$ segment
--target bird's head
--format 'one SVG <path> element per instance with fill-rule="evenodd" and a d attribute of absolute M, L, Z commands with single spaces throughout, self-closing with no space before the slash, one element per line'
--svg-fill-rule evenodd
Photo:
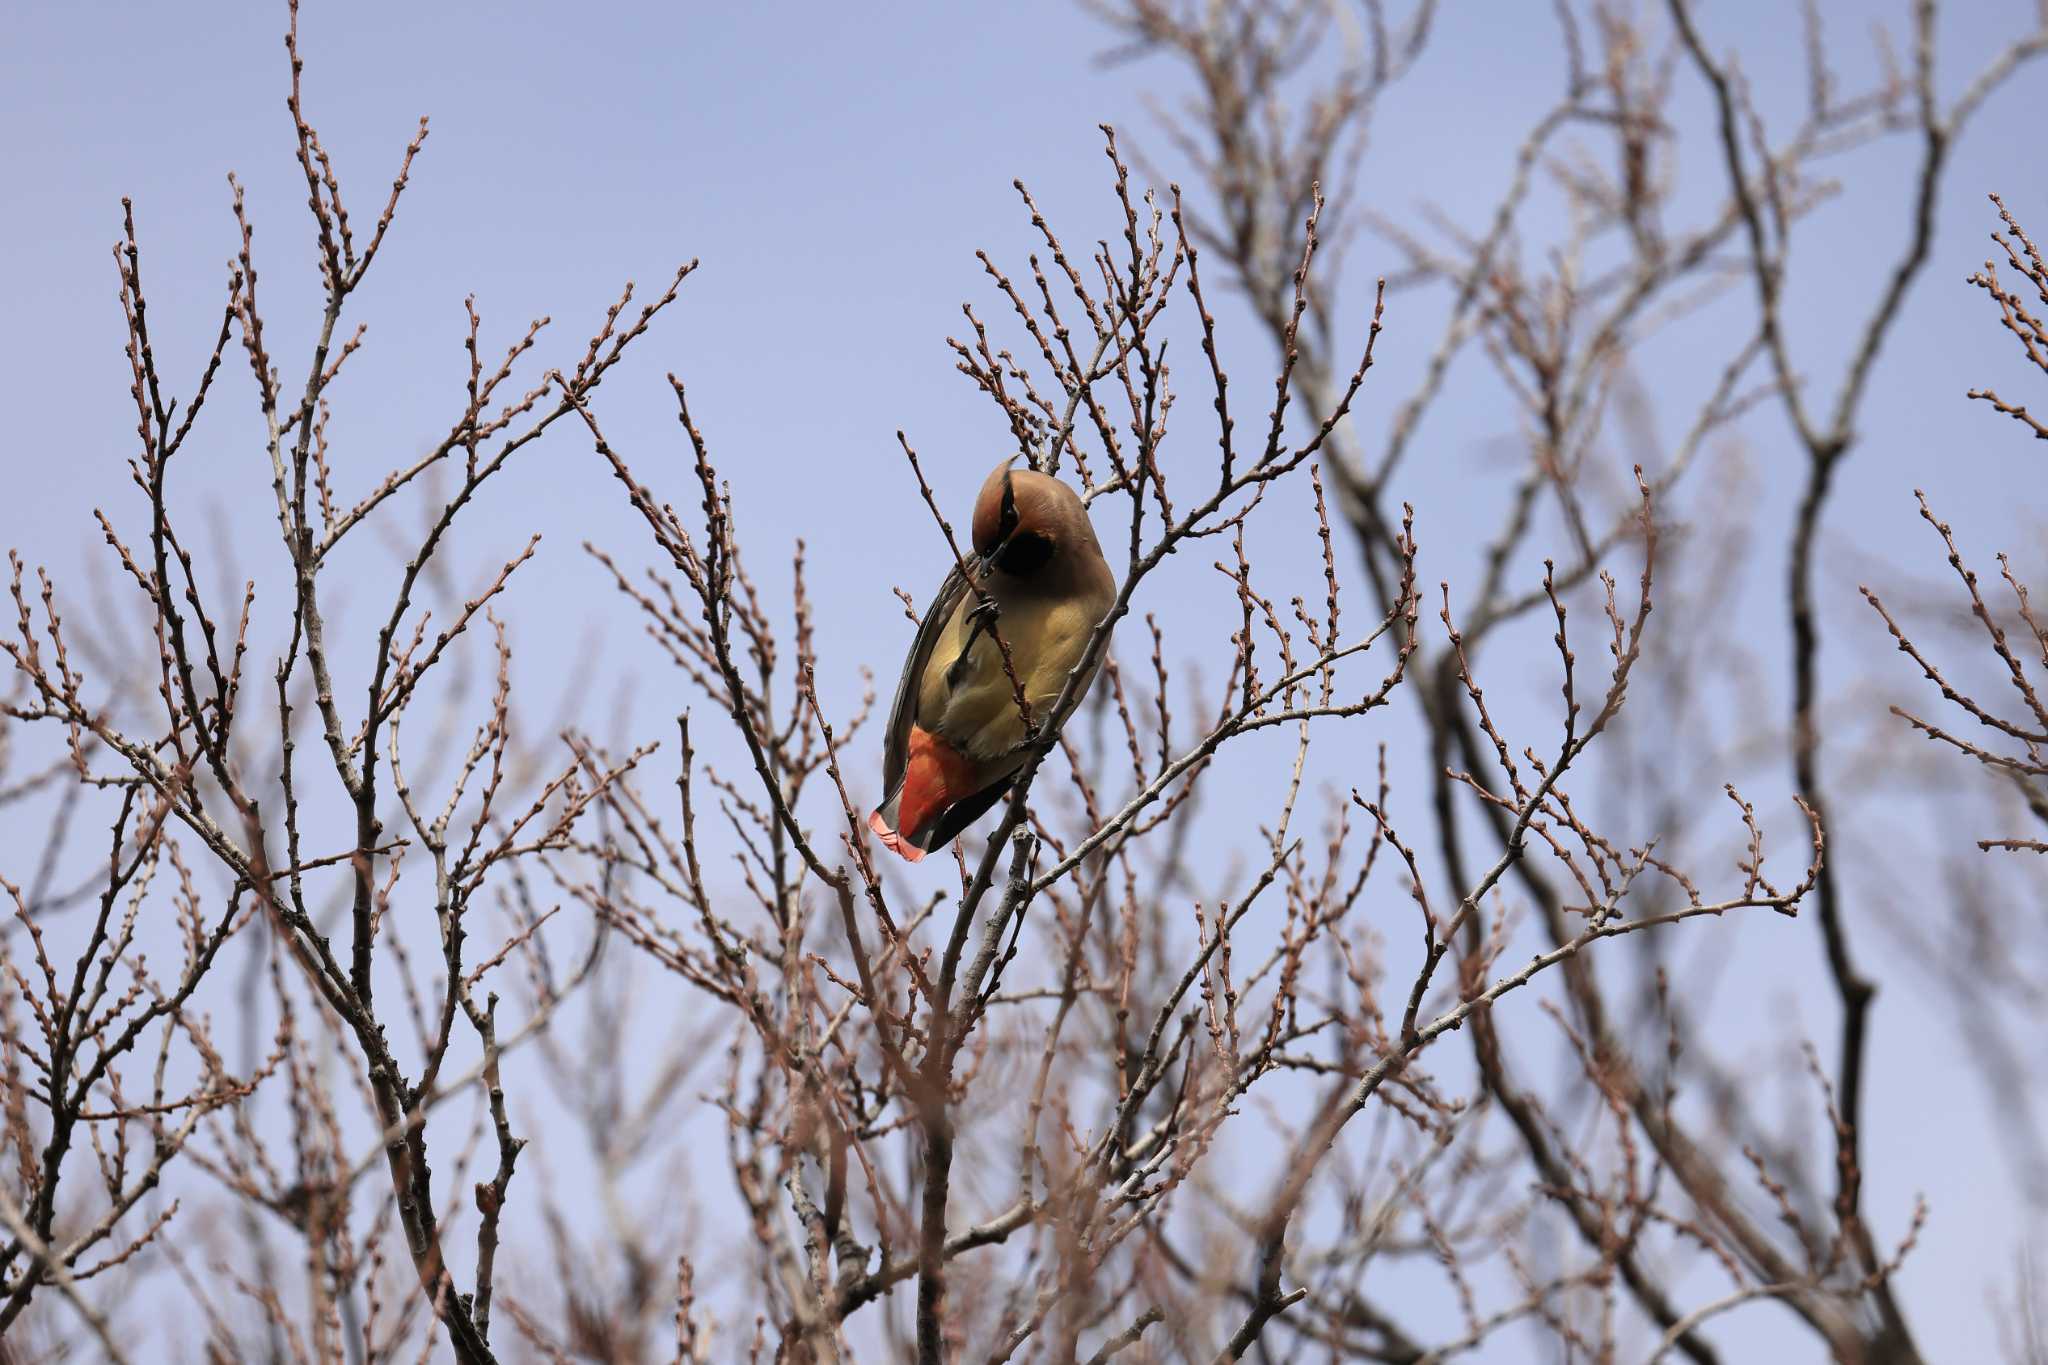
<path fill-rule="evenodd" d="M 1013 457 L 999 465 L 986 480 L 976 500 L 971 527 L 973 546 L 984 567 L 1020 579 L 1030 579 L 1059 558 L 1063 550 L 1095 542 L 1079 495 L 1057 478 L 1031 470 L 1015 470 Z"/>

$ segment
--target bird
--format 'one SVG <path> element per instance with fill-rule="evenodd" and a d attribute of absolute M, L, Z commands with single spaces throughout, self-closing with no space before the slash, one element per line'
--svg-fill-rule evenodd
<path fill-rule="evenodd" d="M 1028 754 L 1028 736 L 1011 671 L 1029 706 L 1033 727 L 1041 727 L 1096 630 L 1114 608 L 1118 587 L 1078 493 L 1055 476 L 1015 466 L 1014 456 L 995 467 L 976 496 L 971 525 L 973 555 L 953 566 L 923 616 L 898 683 L 884 745 L 884 802 L 870 814 L 869 825 L 885 848 L 914 863 L 950 841 L 1003 797 Z M 1074 694 L 1077 701 L 1093 680 L 1100 652 Z M 1006 669 L 1001 644 L 1009 647 L 1010 667 Z"/>

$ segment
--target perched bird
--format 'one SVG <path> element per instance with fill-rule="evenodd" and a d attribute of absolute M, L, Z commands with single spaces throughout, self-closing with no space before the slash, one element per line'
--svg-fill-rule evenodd
<path fill-rule="evenodd" d="M 977 498 L 972 519 L 973 555 L 965 562 L 972 586 L 957 564 L 948 574 L 922 620 L 901 675 L 885 740 L 884 801 L 868 822 L 886 848 L 913 862 L 944 845 L 1001 799 L 1026 756 L 1026 731 L 1012 680 L 994 632 L 999 631 L 1036 726 L 1044 723 L 1091 636 L 1114 604 L 1117 587 L 1079 496 L 1059 479 L 1004 462 L 988 477 Z"/>

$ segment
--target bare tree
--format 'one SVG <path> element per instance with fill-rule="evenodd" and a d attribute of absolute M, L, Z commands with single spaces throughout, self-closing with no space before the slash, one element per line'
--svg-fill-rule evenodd
<path fill-rule="evenodd" d="M 1909 67 L 1844 96 L 1809 13 L 1810 99 L 1796 128 L 1769 130 L 1683 0 L 1657 18 L 1559 4 L 1564 77 L 1484 224 L 1402 226 L 1363 205 L 1360 172 L 1378 99 L 1420 68 L 1437 13 L 1266 1 L 1100 0 L 1121 61 L 1170 60 L 1193 85 L 1156 158 L 1129 158 L 1105 127 L 1103 229 L 1056 226 L 1018 183 L 1036 242 L 1021 263 L 980 256 L 985 297 L 951 347 L 1001 450 L 1081 491 L 1118 569 L 1117 597 L 1055 701 L 1018 700 L 1026 740 L 1010 790 L 932 889 L 881 862 L 866 829 L 874 688 L 820 648 L 799 538 L 786 602 L 761 589 L 765 527 L 718 476 L 725 450 L 672 374 L 682 465 L 607 432 L 595 393 L 692 272 L 635 310 L 629 285 L 582 347 L 542 361 L 543 318 L 492 347 L 468 302 L 467 380 L 444 433 L 350 503 L 327 459 L 334 381 L 363 341 L 352 299 L 391 231 L 425 120 L 372 227 L 359 235 L 303 101 L 294 5 L 288 101 L 324 299 L 294 385 L 265 339 L 252 226 L 234 190 L 238 250 L 209 354 L 182 400 L 160 368 L 132 213 L 115 250 L 133 379 L 140 525 L 99 517 L 128 604 L 77 616 L 63 590 L 15 559 L 0 802 L 45 832 L 0 941 L 0 1327 L 24 1357 L 73 1343 L 139 1361 L 110 1295 L 171 1275 L 202 1318 L 207 1359 L 847 1360 L 1448 1359 L 1521 1334 L 1559 1358 L 1720 1361 L 1719 1317 L 1773 1302 L 1811 1348 L 1858 1365 L 1923 1358 L 1893 1285 L 1926 1206 L 1869 1207 L 1861 1143 L 1872 990 L 1824 769 L 1815 542 L 1900 300 L 1927 262 L 1946 153 L 1996 85 L 2048 44 L 2045 30 L 1996 53 L 1945 106 L 1934 85 L 1935 5 L 1913 6 Z M 505 623 L 532 542 L 477 574 L 457 564 L 450 529 L 510 460 L 559 425 L 615 479 L 646 540 L 588 548 L 694 699 L 665 735 L 600 739 L 585 714 L 529 738 Z M 1742 525 L 1713 515 L 1714 439 L 1759 407 L 1781 412 L 1807 475 L 1788 550 L 1789 715 L 1764 742 L 1791 795 L 1761 810 L 1729 784 L 1740 764 L 1672 732 L 1703 653 L 1729 637 L 1716 569 Z M 1818 159 L 1886 138 L 1913 152 L 1905 243 L 1827 396 L 1803 379 L 1784 290 L 1790 232 L 1825 195 Z M 1707 1023 L 1700 968 L 1738 910 L 1787 937 L 1810 908 L 1829 962 L 1841 1046 L 1792 1052 L 1793 1117 L 1776 1117 Z M 218 593 L 230 546 L 206 551 L 171 509 L 169 467 L 246 359 L 287 571 Z M 1402 469 L 1454 366 L 1475 356 L 1517 405 L 1525 438 L 1497 528 L 1399 501 Z M 1929 511 L 2030 720 L 1975 703 L 1872 597 L 1899 644 L 1988 737 L 1911 724 L 1994 772 L 2039 819 L 2047 723 L 2013 636 Z M 1717 297 L 1750 300 L 1748 336 L 1710 364 L 1675 449 L 1646 437 L 1632 357 Z M 1406 292 L 1434 287 L 1450 309 L 1381 437 L 1361 433 L 1383 326 Z M 1689 79 L 1710 97 L 1720 194 L 1694 217 L 1677 206 L 1673 92 Z M 329 587 L 372 523 L 403 542 L 375 614 L 343 617 Z M 903 486 L 930 510 L 934 565 L 962 563 L 951 508 L 905 429 Z M 651 1063 L 620 1049 L 650 993 L 686 994 L 691 1012 Z M 2044 371 L 2048 331 L 1990 265 L 1976 280 Z M 1526 262 L 1523 217 L 1539 191 L 1569 204 L 1569 234 Z M 1225 366 L 1236 315 L 1273 351 L 1248 400 Z M 1368 239 L 1403 268 L 1346 304 L 1340 268 Z M 1418 581 L 1422 537 L 1477 546 L 1455 582 Z M 2040 1007 L 2037 964 L 2015 955 L 2000 980 L 2016 1013 Z M 2006 261 L 2048 303 L 2039 253 L 2007 216 Z M 1204 802 L 1226 784 L 1257 793 L 1258 822 L 1218 821 Z M 2031 1286 L 2022 1268 L 2014 1357 L 2039 1357 Z M 119 612 L 139 612 L 151 657 L 124 655 Z M 144 960 L 168 906 L 179 960 Z M 1957 982 L 1988 971 L 1989 930 L 1975 939 Z M 1183 630 L 1168 602 L 1207 603 L 1207 628 Z M 2007 570 L 2020 619 L 2048 655 L 2019 578 Z M 553 1117 L 520 1131 L 521 1092 Z M 2024 407 L 1972 394 L 2044 435 Z M 89 857 L 71 831 L 105 821 Z"/>
<path fill-rule="evenodd" d="M 509 460 L 579 406 L 675 295 L 688 267 L 650 304 L 629 315 L 630 286 L 577 357 L 522 391 L 513 381 L 546 321 L 517 332 L 500 360 L 487 359 L 477 312 L 469 309 L 469 381 L 440 440 L 349 504 L 327 463 L 328 393 L 364 335 L 345 330 L 350 300 L 380 254 L 427 129 L 423 119 L 372 228 L 352 226 L 335 169 L 301 104 L 296 6 L 292 8 L 289 109 L 314 224 L 324 302 L 299 384 L 288 383 L 266 337 L 253 228 L 234 187 L 239 246 L 211 353 L 182 399 L 158 364 L 133 212 L 115 248 L 137 420 L 131 475 L 144 504 L 139 538 L 102 514 L 99 525 L 154 633 L 153 686 L 134 697 L 87 670 L 49 578 L 14 561 L 10 751 L 44 732 L 48 757 L 7 792 L 18 805 L 61 783 L 60 820 L 91 801 L 112 812 L 87 924 L 46 931 L 51 901 L 8 883 L 18 932 L 6 939 L 9 1188 L 0 1197 L 10 1236 L 0 1251 L 0 1329 L 13 1324 L 41 1288 L 54 1284 L 116 1357 L 122 1352 L 79 1285 L 160 1244 L 178 1203 L 150 1212 L 144 1202 L 175 1163 L 207 1170 L 232 1198 L 282 1217 L 304 1238 L 304 1303 L 286 1303 L 267 1279 L 244 1286 L 275 1325 L 271 1351 L 331 1358 L 347 1332 L 357 1358 L 385 1355 L 429 1316 L 463 1359 L 487 1359 L 499 1216 L 520 1152 L 499 1085 L 500 1052 L 544 1025 L 555 1002 L 586 970 L 539 980 L 528 1018 L 501 1033 L 489 975 L 531 948 L 542 915 L 520 894 L 516 865 L 567 840 L 623 767 L 591 768 L 581 749 L 538 778 L 511 743 L 510 648 L 495 627 L 496 678 L 468 737 L 440 725 L 420 744 L 399 741 L 426 683 L 488 616 L 533 543 L 452 604 L 435 630 L 415 599 L 440 596 L 436 565 L 454 521 Z M 254 578 L 234 602 L 209 598 L 194 546 L 168 508 L 171 469 L 236 349 L 252 374 L 288 576 L 276 583 L 286 614 L 264 630 Z M 322 577 L 363 529 L 449 470 L 397 575 L 388 613 L 365 630 L 331 633 Z M 496 1170 L 477 1186 L 473 1268 L 463 1286 L 454 1280 L 446 1223 L 470 1154 L 456 1157 L 454 1184 L 434 1182 L 427 1119 L 445 1099 L 478 1087 L 486 1094 Z M 229 939 L 255 937 L 256 991 L 267 959 L 278 1024 L 268 1055 L 231 1067 L 210 1033 L 208 995 L 234 998 L 219 959 Z M 281 1168 L 242 1103 L 266 1080 L 285 1087 L 292 1162 Z M 170 975 L 145 963 L 136 924 L 169 906 L 181 929 L 183 959 Z M 372 1218 L 348 1221 L 352 1197 L 370 1166 L 387 1173 Z M 368 1153 L 343 1147 L 342 1106 L 371 1121 Z M 429 923 L 434 943 L 423 982 L 403 942 Z M 390 1259 L 408 1267 L 410 1282 L 379 1289 L 366 1274 Z M 477 909 L 505 896 L 511 929 L 488 929 Z M 407 1049 L 387 996 L 396 987 L 413 1029 Z M 352 1065 L 337 1078 L 319 1060 L 339 1047 Z M 476 1061 L 459 1075 L 458 1030 Z M 187 867 L 187 850 L 204 855 L 210 877 Z M 411 900 L 423 914 L 390 915 Z"/>
<path fill-rule="evenodd" d="M 1990 602 L 1948 523 L 1938 518 L 1925 493 L 1918 493 L 1920 515 L 1937 536 L 1995 663 L 1992 679 L 1981 685 L 1922 646 L 1873 589 L 1861 590 L 1892 638 L 1962 721 L 1955 728 L 1898 705 L 1892 713 L 1922 737 L 1981 766 L 2005 804 L 2040 822 L 2048 821 L 2048 803 L 2041 791 L 2042 701 L 2031 669 L 2048 665 L 2048 637 L 2037 620 L 2026 584 L 2006 554 L 1996 556 L 2008 600 Z M 1953 998 L 1973 1056 L 2001 1101 L 2005 1134 L 2032 1205 L 2048 1202 L 2048 1150 L 2031 1112 L 2039 1081 L 2025 1039 L 2039 1031 L 2048 967 L 2040 958 L 2040 902 L 1965 892 L 1958 897 L 1958 930 L 1923 940 L 1924 959 Z M 2016 338 L 2027 362 L 2048 376 L 2048 328 L 2032 309 L 2048 305 L 2048 274 L 2038 249 L 1999 196 L 1991 196 L 2005 228 L 1991 235 L 2020 284 L 2016 293 L 1990 259 L 1968 279 L 1999 308 L 2000 322 Z M 2016 1297 L 2007 1325 L 2009 1358 L 2027 1362 L 2044 1358 L 2040 1324 L 2044 1287 L 2029 1255 L 2021 1254 Z M 2010 835 L 1976 838 L 1976 849 L 1992 854 L 2048 852 L 2042 838 Z M 2026 410 L 1985 387 L 1968 393 L 2042 437 L 2042 425 Z M 2011 688 L 2020 710 L 2017 718 L 1987 692 L 2000 681 Z"/>
<path fill-rule="evenodd" d="M 868 847 L 840 756 L 867 711 L 835 724 L 819 705 L 800 551 L 787 645 L 746 572 L 736 509 L 676 382 L 702 515 L 686 521 L 643 483 L 586 410 L 588 430 L 680 580 L 614 573 L 722 719 L 738 726 L 754 770 L 747 785 L 715 776 L 755 904 L 745 917 L 707 884 L 687 757 L 680 816 L 667 830 L 629 777 L 606 788 L 616 837 L 578 850 L 620 875 L 583 895 L 600 917 L 735 1013 L 754 1038 L 736 1046 L 727 1089 L 734 1181 L 750 1211 L 782 1357 L 843 1358 L 858 1310 L 914 1277 L 917 1303 L 900 1348 L 925 1359 L 1132 1346 L 1157 1321 L 1173 1355 L 1236 1358 L 1328 1275 L 1288 1269 L 1323 1257 L 1302 1244 L 1308 1194 L 1359 1114 L 1389 1115 L 1387 1164 L 1353 1173 L 1335 1262 L 1372 1257 L 1407 1226 L 1413 1254 L 1464 1263 L 1446 1228 L 1471 1194 L 1460 1139 L 1469 1107 L 1421 1062 L 1431 1044 L 1597 941 L 1746 906 L 1794 911 L 1822 866 L 1818 824 L 1806 873 L 1777 882 L 1763 872 L 1763 832 L 1739 797 L 1730 815 L 1749 847 L 1737 885 L 1711 894 L 1658 854 L 1602 836 L 1575 811 L 1568 778 L 1622 707 L 1651 612 L 1656 535 L 1650 486 L 1639 486 L 1637 590 L 1623 598 L 1610 577 L 1596 619 L 1611 660 L 1604 679 L 1582 685 L 1558 583 L 1535 585 L 1555 619 L 1563 733 L 1539 749 L 1507 737 L 1489 713 L 1447 604 L 1432 612 L 1499 790 L 1467 777 L 1509 825 L 1504 849 L 1467 882 L 1436 888 L 1399 832 L 1384 779 L 1349 802 L 1371 827 L 1361 850 L 1341 808 L 1314 842 L 1292 830 L 1315 737 L 1370 721 L 1405 681 L 1423 637 L 1411 515 L 1400 523 L 1394 597 L 1354 639 L 1342 629 L 1340 580 L 1317 461 L 1370 371 L 1378 318 L 1331 403 L 1292 424 L 1293 352 L 1287 353 L 1249 445 L 1238 434 L 1182 206 L 1136 197 L 1109 136 L 1123 246 L 1078 259 L 1019 187 L 1044 242 L 1025 286 L 987 257 L 984 269 L 1034 360 L 998 346 L 975 308 L 958 359 L 1034 466 L 1076 478 L 1125 548 L 1118 602 L 1089 645 L 1097 653 L 1178 549 L 1224 543 L 1231 667 L 1220 693 L 1193 692 L 1198 723 L 1175 720 L 1168 643 L 1150 626 L 1150 678 L 1111 654 L 1097 702 L 1102 742 L 1085 746 L 1063 727 L 1087 659 L 1045 717 L 990 838 L 958 861 L 959 889 L 902 909 Z M 1170 893 L 1203 775 L 1229 748 L 1279 726 L 1291 737 L 1292 767 L 1259 843 L 1260 875 L 1196 900 L 1186 927 Z M 1291 489 L 1310 495 L 1323 552 L 1322 607 L 1280 608 L 1254 575 L 1246 532 Z M 1163 357 L 1174 303 L 1195 314 L 1219 460 L 1214 472 L 1163 456 L 1175 393 Z M 1531 1278 L 1505 1322 L 1610 1276 L 1616 1256 L 1669 1213 L 1631 1159 L 1626 1193 L 1586 1170 L 1587 1200 L 1609 1203 L 1618 1244 L 1556 1277 Z M 1497 893 L 1513 869 L 1534 863 L 1567 880 L 1584 898 L 1559 908 L 1576 926 L 1547 952 L 1509 969 Z M 1246 1204 L 1214 1166 L 1242 1111 L 1291 1072 L 1300 1118 L 1259 1169 L 1270 1187 Z M 1398 968 L 1348 935 L 1384 859 L 1421 921 L 1416 962 Z M 1299 1329 L 1413 1354 L 1404 1334 L 1348 1297 Z M 1290 329 L 1310 308 L 1322 200 L 1311 196 L 1293 274 Z M 820 778 L 841 830 L 832 844 L 800 814 Z M 1251 1281 L 1214 1244 L 1217 1226 L 1255 1255 Z M 959 1189 L 1007 1191 L 956 1214 Z M 1379 681 L 1352 679 L 1377 654 Z M 909 439 L 904 457 L 931 498 Z M 1049 801 L 1042 777 L 1072 789 Z"/>
<path fill-rule="evenodd" d="M 1484 538 L 1483 578 L 1462 651 L 1422 652 L 1416 694 L 1430 738 L 1439 857 L 1452 870 L 1478 859 L 1458 807 L 1462 773 L 1485 773 L 1488 742 L 1459 700 L 1461 678 L 1479 644 L 1545 604 L 1506 582 L 1505 569 L 1546 521 L 1574 548 L 1560 582 L 1580 582 L 1627 532 L 1628 519 L 1599 511 L 1601 448 L 1618 422 L 1632 429 L 1629 357 L 1651 335 L 1680 323 L 1706 298 L 1745 285 L 1755 297 L 1754 336 L 1727 356 L 1681 442 L 1651 477 L 1662 507 L 1670 504 L 1710 435 L 1760 403 L 1783 410 L 1809 471 L 1790 540 L 1785 608 L 1791 643 L 1791 717 L 1783 743 L 1795 794 L 1828 826 L 1829 786 L 1821 770 L 1815 547 L 1831 487 L 1851 451 L 1872 372 L 1907 290 L 1927 263 L 1947 153 L 1987 96 L 2048 44 L 2041 28 L 1989 54 L 1946 106 L 1935 88 L 1936 5 L 1911 6 L 1908 68 L 1886 59 L 1873 89 L 1844 94 L 1816 6 L 1805 13 L 1809 84 L 1805 118 L 1774 138 L 1756 111 L 1733 59 L 1711 55 L 1691 4 L 1670 0 L 1667 31 L 1618 7 L 1555 7 L 1567 60 L 1561 95 L 1521 145 L 1514 176 L 1484 230 L 1442 223 L 1447 245 L 1371 213 L 1361 223 L 1407 255 L 1412 283 L 1447 286 L 1453 303 L 1422 380 L 1376 443 L 1338 432 L 1329 458 L 1367 575 L 1378 588 L 1396 554 L 1386 503 L 1449 369 L 1474 341 L 1523 409 L 1528 458 L 1499 533 Z M 1603 988 L 1591 963 L 1573 962 L 1565 974 L 1571 1022 L 1641 1136 L 1719 1242 L 1734 1286 L 1715 1311 L 1761 1296 L 1782 1298 L 1841 1361 L 1919 1359 L 1864 1208 L 1860 1127 L 1873 986 L 1852 948 L 1853 922 L 1831 860 L 1819 868 L 1814 903 L 1841 1011 L 1840 1049 L 1831 1065 L 1810 1064 L 1826 1098 L 1832 1151 L 1809 1167 L 1796 1134 L 1773 1134 L 1680 999 L 1666 1009 L 1664 959 L 1654 956 L 1647 983 Z M 1285 268 L 1271 225 L 1317 180 L 1354 195 L 1376 98 L 1411 70 L 1437 16 L 1426 0 L 1396 23 L 1373 3 L 1354 16 L 1320 5 L 1189 6 L 1139 0 L 1093 6 L 1126 40 L 1114 60 L 1164 55 L 1181 67 L 1195 94 L 1162 120 L 1177 155 L 1201 173 L 1211 201 L 1196 233 L 1231 265 L 1231 279 L 1310 389 L 1329 372 L 1327 328 L 1290 328 Z M 1807 169 L 1819 158 L 1882 137 L 1911 144 L 1906 230 L 1895 266 L 1850 334 L 1850 363 L 1824 403 L 1803 376 L 1783 298 L 1791 229 L 1834 188 Z M 1509 1116 L 1535 1178 L 1545 1190 L 1571 1188 L 1570 1150 L 1484 1019 L 1471 1033 L 1483 1091 Z M 1668 108 L 1686 70 L 1703 80 L 1716 112 L 1715 153 L 1727 172 L 1724 199 L 1696 222 L 1673 221 L 1680 125 Z M 1692 1359 L 1717 1358 L 1672 1294 L 1673 1275 L 1627 1249 L 1616 1266 L 1630 1300 Z M 1544 248 L 1548 270 L 1531 280 L 1522 265 L 1521 224 L 1540 181 L 1566 202 L 1570 235 Z M 1564 892 L 1533 870 L 1519 877 L 1556 945 L 1570 941 Z M 1511 846 L 1515 827 L 1490 783 L 1479 788 L 1481 848 Z M 1686 794 L 1636 791 L 1678 821 L 1657 829 L 1667 850 L 1692 841 Z M 1707 1112 L 1688 1117 L 1660 1093 L 1681 1056 L 1690 1084 L 1713 1098 Z M 1590 1248 L 1612 1241 L 1610 1225 L 1582 1202 L 1562 1199 L 1571 1224 Z M 1688 520 L 1689 541 L 1723 544 L 1741 532 L 1703 512 Z M 1750 1177 L 1762 1179 L 1792 1238 L 1738 1194 Z M 1662 1032 L 1673 1067 L 1663 1083 L 1641 1058 Z M 1649 985 L 1660 1007 L 1633 1007 Z"/>

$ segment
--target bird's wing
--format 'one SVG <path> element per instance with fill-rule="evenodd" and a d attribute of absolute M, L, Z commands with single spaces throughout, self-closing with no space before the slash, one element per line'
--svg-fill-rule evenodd
<path fill-rule="evenodd" d="M 968 584 L 957 564 L 950 569 L 924 615 L 910 649 L 897 688 L 885 736 L 883 787 L 884 795 L 895 792 L 902 781 L 907 762 L 910 731 L 915 720 L 923 676 L 932 651 L 945 630 Z"/>
<path fill-rule="evenodd" d="M 950 805 L 920 842 L 928 851 L 943 847 L 980 818 L 1009 793 L 1014 771 L 997 779 L 981 790 Z"/>

